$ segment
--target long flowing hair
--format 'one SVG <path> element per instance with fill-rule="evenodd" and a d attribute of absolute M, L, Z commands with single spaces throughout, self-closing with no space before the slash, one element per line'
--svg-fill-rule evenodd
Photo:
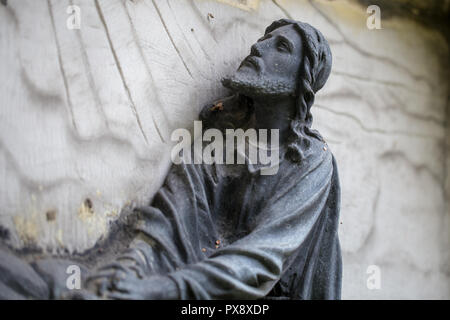
<path fill-rule="evenodd" d="M 282 19 L 274 22 L 265 30 L 265 34 L 269 33 L 278 28 L 288 25 L 293 25 L 295 29 L 299 34 L 302 40 L 303 52 L 302 60 L 297 81 L 296 104 L 295 116 L 290 123 L 290 133 L 288 139 L 288 147 L 286 156 L 292 161 L 299 163 L 306 157 L 310 148 L 312 138 L 323 140 L 318 131 L 311 129 L 313 118 L 311 112 L 311 108 L 314 102 L 316 92 L 321 89 L 327 80 L 331 70 L 332 59 L 331 52 L 327 41 L 318 30 L 306 23 L 288 19 Z"/>

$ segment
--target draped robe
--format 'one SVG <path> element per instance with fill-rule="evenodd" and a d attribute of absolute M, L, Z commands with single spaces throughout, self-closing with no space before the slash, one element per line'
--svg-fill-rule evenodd
<path fill-rule="evenodd" d="M 340 191 L 337 167 L 334 157 L 323 141 L 312 139 L 308 157 L 298 164 L 282 157 L 278 172 L 273 175 L 263 175 L 250 164 L 241 165 L 217 164 L 187 164 L 173 165 L 163 185 L 154 198 L 151 205 L 140 208 L 140 217 L 137 229 L 140 236 L 135 240 L 127 257 L 133 257 L 145 274 L 161 274 L 177 283 L 178 293 L 171 298 L 191 299 L 264 298 L 314 299 L 340 299 L 342 263 L 337 231 L 339 217 Z"/>

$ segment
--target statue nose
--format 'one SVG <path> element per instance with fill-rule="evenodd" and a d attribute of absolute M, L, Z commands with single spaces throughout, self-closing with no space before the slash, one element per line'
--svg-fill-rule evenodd
<path fill-rule="evenodd" d="M 257 44 L 256 42 L 255 44 L 251 46 L 251 49 L 250 54 L 254 56 L 261 57 L 261 52 L 259 46 L 258 42 Z"/>

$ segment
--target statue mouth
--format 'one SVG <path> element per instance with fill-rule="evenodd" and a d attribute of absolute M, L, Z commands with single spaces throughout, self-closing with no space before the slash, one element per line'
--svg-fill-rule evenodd
<path fill-rule="evenodd" d="M 248 66 L 258 71 L 260 70 L 260 67 L 259 62 L 255 56 L 249 55 L 251 56 L 246 57 L 241 64 L 241 66 Z"/>

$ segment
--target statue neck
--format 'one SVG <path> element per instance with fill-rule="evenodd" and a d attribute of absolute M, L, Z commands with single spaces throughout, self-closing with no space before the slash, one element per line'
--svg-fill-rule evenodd
<path fill-rule="evenodd" d="M 290 124 L 295 115 L 295 100 L 291 97 L 280 98 L 280 97 L 275 98 L 266 97 L 260 98 L 253 99 L 255 118 L 255 130 L 263 129 L 267 129 L 270 135 L 270 129 L 278 129 L 279 131 L 280 142 L 286 141 L 290 128 Z"/>

